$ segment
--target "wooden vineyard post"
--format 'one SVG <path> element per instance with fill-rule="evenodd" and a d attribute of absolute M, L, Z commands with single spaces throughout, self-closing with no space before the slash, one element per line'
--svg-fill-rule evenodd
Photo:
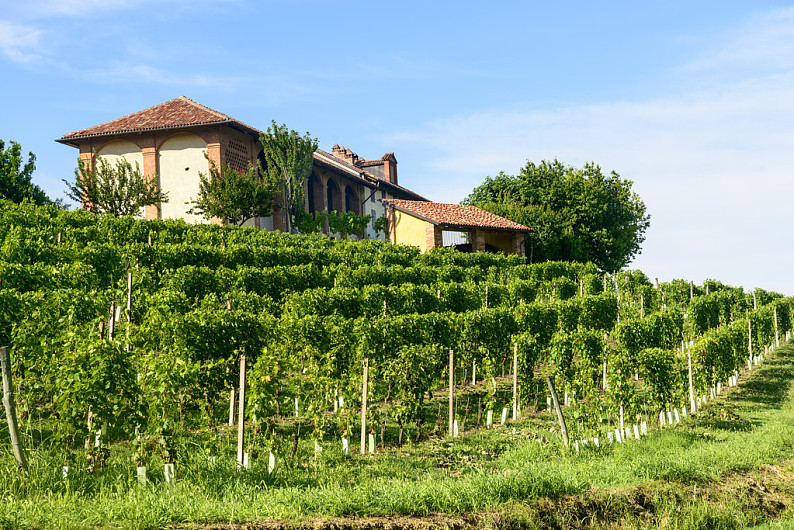
<path fill-rule="evenodd" d="M 364 357 L 363 375 L 362 394 L 361 423 L 361 436 L 360 441 L 361 453 L 362 455 L 366 453 L 367 432 L 366 429 L 367 402 L 368 386 L 368 371 L 369 359 Z"/>
<path fill-rule="evenodd" d="M 244 436 L 245 414 L 245 398 L 246 376 L 246 358 L 244 354 L 240 358 L 240 370 L 238 406 L 238 430 L 237 453 L 238 469 L 242 469 L 244 464 Z"/>
<path fill-rule="evenodd" d="M 748 369 L 752 368 L 752 360 L 753 356 L 752 345 L 752 332 L 751 321 L 752 320 L 748 319 L 748 349 L 749 353 L 748 362 Z"/>
<path fill-rule="evenodd" d="M 113 341 L 115 333 L 115 316 L 116 302 L 112 301 L 110 304 L 110 312 L 109 329 L 109 333 L 108 338 Z"/>
<path fill-rule="evenodd" d="M 560 425 L 564 443 L 567 450 L 569 447 L 569 442 L 566 423 L 563 414 L 553 382 L 549 375 L 546 375 L 546 379 L 547 383 L 558 418 Z"/>
<path fill-rule="evenodd" d="M 231 388 L 230 393 L 229 417 L 228 425 L 233 427 L 234 423 L 235 400 L 235 392 L 234 388 Z"/>
<path fill-rule="evenodd" d="M 603 390 L 606 391 L 608 390 L 608 360 L 605 354 L 603 365 Z M 607 333 L 604 331 L 604 344 L 606 344 L 608 339 Z"/>
<path fill-rule="evenodd" d="M 131 352 L 130 335 L 131 316 L 132 300 L 132 271 L 128 272 L 127 285 L 127 296 L 126 319 L 127 326 L 126 333 L 126 351 Z"/>
<path fill-rule="evenodd" d="M 603 363 L 603 387 L 604 391 L 608 390 L 608 363 L 606 359 L 605 359 Z"/>
<path fill-rule="evenodd" d="M 753 310 L 757 310 L 757 294 L 755 289 L 754 288 L 753 295 Z"/>
<path fill-rule="evenodd" d="M 641 292 L 640 295 L 640 315 L 641 319 L 644 319 L 644 293 Z"/>
<path fill-rule="evenodd" d="M 449 351 L 449 362 L 448 405 L 449 413 L 448 426 L 448 436 L 454 436 L 454 352 L 451 348 Z"/>
<path fill-rule="evenodd" d="M 690 281 L 690 300 L 693 299 L 693 281 Z"/>
<path fill-rule="evenodd" d="M 518 346 L 516 342 L 513 345 L 514 352 L 513 350 L 513 405 L 512 418 L 515 422 L 518 418 Z"/>
<path fill-rule="evenodd" d="M 472 386 L 475 386 L 476 384 L 476 360 L 475 358 L 472 362 Z"/>
<path fill-rule="evenodd" d="M 692 384 L 692 351 L 688 347 L 686 350 L 686 357 L 687 365 L 689 372 L 689 407 L 692 412 L 695 412 L 695 392 L 694 388 Z"/>
<path fill-rule="evenodd" d="M 23 449 L 20 442 L 15 407 L 13 392 L 9 347 L 0 347 L 0 362 L 2 370 L 3 392 L 3 403 L 6 414 L 13 452 L 18 465 L 22 470 L 27 471 L 27 465 Z"/>
<path fill-rule="evenodd" d="M 774 319 L 775 339 L 775 343 L 776 347 L 780 347 L 780 343 L 778 331 L 777 305 L 774 308 Z"/>

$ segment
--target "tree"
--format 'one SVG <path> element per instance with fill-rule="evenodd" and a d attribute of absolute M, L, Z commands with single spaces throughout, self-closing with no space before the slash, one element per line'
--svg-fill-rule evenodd
<path fill-rule="evenodd" d="M 603 271 L 616 271 L 626 266 L 639 251 L 650 222 L 644 203 L 632 189 L 632 182 L 621 178 L 615 171 L 605 176 L 598 165 L 590 162 L 580 169 L 554 162 L 541 161 L 539 166 L 529 161 L 517 176 L 506 175 L 503 171 L 494 177 L 489 177 L 464 200 L 464 204 L 474 205 L 535 229 L 527 241 L 527 253 L 535 260 L 593 261 Z"/>
<path fill-rule="evenodd" d="M 156 176 L 147 178 L 141 172 L 137 162 L 134 166 L 121 156 L 113 166 L 104 159 L 95 155 L 96 169 L 92 170 L 88 164 L 78 159 L 78 167 L 75 171 L 75 183 L 63 180 L 67 187 L 66 196 L 95 213 L 108 213 L 114 216 L 139 215 L 142 207 L 168 202 L 167 193 L 159 190 Z"/>
<path fill-rule="evenodd" d="M 0 198 L 19 203 L 26 199 L 30 200 L 38 205 L 53 203 L 40 187 L 32 183 L 32 174 L 35 169 L 35 156 L 32 152 L 28 152 L 28 160 L 23 166 L 23 158 L 20 144 L 14 141 L 10 141 L 10 145 L 7 149 L 4 142 L 0 139 Z"/>
<path fill-rule="evenodd" d="M 241 225 L 253 217 L 266 217 L 272 215 L 273 198 L 284 189 L 284 182 L 279 178 L 273 179 L 257 165 L 249 164 L 247 171 L 237 171 L 225 165 L 222 171 L 210 160 L 210 175 L 200 173 L 199 194 L 198 198 L 192 201 L 193 206 L 188 213 L 199 214 L 208 219 L 215 217 L 236 225 Z"/>
<path fill-rule="evenodd" d="M 317 138 L 312 138 L 308 132 L 304 136 L 300 136 L 296 131 L 287 129 L 286 125 L 279 126 L 273 121 L 267 132 L 260 135 L 260 142 L 263 147 L 263 153 L 266 163 L 265 171 L 272 182 L 281 181 L 285 183 L 287 190 L 287 231 L 290 232 L 295 223 L 296 218 L 304 211 L 305 199 L 303 192 L 303 182 L 310 177 L 313 163 L 313 154 L 318 146 Z"/>

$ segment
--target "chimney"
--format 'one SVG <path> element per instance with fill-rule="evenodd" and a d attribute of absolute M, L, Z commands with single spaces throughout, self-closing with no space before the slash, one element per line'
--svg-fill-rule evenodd
<path fill-rule="evenodd" d="M 337 157 L 344 160 L 353 165 L 355 165 L 359 160 L 359 156 L 351 150 L 347 149 L 343 146 L 339 146 L 338 144 L 335 144 L 332 149 L 332 154 Z"/>
<path fill-rule="evenodd" d="M 393 152 L 385 154 L 382 158 L 384 171 L 384 179 L 396 185 L 398 184 L 397 173 L 397 162 Z"/>

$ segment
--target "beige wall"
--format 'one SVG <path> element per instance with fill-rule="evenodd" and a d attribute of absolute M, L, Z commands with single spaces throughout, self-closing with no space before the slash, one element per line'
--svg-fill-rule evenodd
<path fill-rule="evenodd" d="M 513 254 L 513 242 L 514 232 L 498 232 L 484 231 L 485 239 L 485 243 L 488 245 L 494 246 L 506 254 Z"/>
<path fill-rule="evenodd" d="M 419 247 L 422 252 L 426 252 L 426 244 L 427 226 L 431 224 L 397 210 L 394 210 L 394 225 L 391 229 L 394 237 L 393 242 L 396 244 L 415 246 Z"/>
<path fill-rule="evenodd" d="M 144 163 L 142 150 L 135 144 L 127 140 L 114 140 L 101 147 L 97 152 L 96 157 L 101 158 L 114 168 L 119 160 L 124 159 L 132 164 L 133 169 L 137 168 L 144 176 Z M 134 216 L 137 218 L 145 218 L 144 209 L 141 208 L 139 215 Z"/>
<path fill-rule="evenodd" d="M 373 222 L 381 217 L 385 216 L 387 212 L 386 208 L 380 199 L 384 198 L 388 200 L 399 199 L 400 197 L 393 195 L 386 191 L 377 190 L 373 193 L 372 189 L 364 187 L 362 199 L 364 202 L 362 214 L 372 215 L 374 209 L 375 214 L 364 236 L 371 239 L 378 239 L 384 241 L 389 241 L 387 234 L 381 232 L 380 236 L 376 236 L 375 232 L 372 227 Z M 423 238 L 422 242 L 419 246 L 424 249 L 425 242 Z"/>
<path fill-rule="evenodd" d="M 199 185 L 199 173 L 208 174 L 209 163 L 205 157 L 206 150 L 206 142 L 196 135 L 185 133 L 181 133 L 170 137 L 158 148 L 158 170 L 160 177 L 160 185 L 162 190 L 168 192 L 168 202 L 162 204 L 161 213 L 161 218 L 182 218 L 188 222 L 198 223 L 207 221 L 199 215 L 192 215 L 187 213 L 191 206 L 185 203 L 198 197 Z"/>
<path fill-rule="evenodd" d="M 127 140 L 115 140 L 106 144 L 97 152 L 97 156 L 102 158 L 112 166 L 116 164 L 119 159 L 123 158 L 132 164 L 133 168 L 137 165 L 141 172 L 143 172 L 143 155 L 141 149 L 135 144 Z"/>

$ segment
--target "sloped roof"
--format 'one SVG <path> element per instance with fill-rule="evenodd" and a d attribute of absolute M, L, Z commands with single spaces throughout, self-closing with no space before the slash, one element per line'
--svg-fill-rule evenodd
<path fill-rule="evenodd" d="M 326 164 L 362 180 L 371 187 L 380 188 L 385 188 L 396 193 L 415 198 L 418 202 L 427 200 L 426 198 L 408 189 L 380 178 L 343 159 L 333 155 L 321 149 L 317 149 L 314 154 L 315 160 Z"/>
<path fill-rule="evenodd" d="M 184 96 L 180 97 L 165 102 L 101 124 L 64 135 L 55 141 L 77 147 L 80 139 L 146 131 L 174 129 L 212 124 L 225 124 L 257 136 L 263 132 L 228 116 L 198 103 Z M 317 149 L 313 156 L 315 161 L 342 171 L 349 178 L 371 188 L 386 189 L 401 196 L 419 200 L 426 200 L 424 197 L 406 188 L 379 178 L 375 175 L 330 153 Z M 386 153 L 380 161 L 395 157 L 392 153 Z"/>
<path fill-rule="evenodd" d="M 501 230 L 528 232 L 533 231 L 530 228 L 474 206 L 456 204 L 403 200 L 382 200 L 383 203 L 396 209 L 437 225 L 450 228 Z"/>
<path fill-rule="evenodd" d="M 176 98 L 143 110 L 91 127 L 64 135 L 57 141 L 71 144 L 73 140 L 90 137 L 144 131 L 196 126 L 210 124 L 221 124 L 226 123 L 258 135 L 260 131 L 221 113 L 200 104 L 184 96 Z"/>

